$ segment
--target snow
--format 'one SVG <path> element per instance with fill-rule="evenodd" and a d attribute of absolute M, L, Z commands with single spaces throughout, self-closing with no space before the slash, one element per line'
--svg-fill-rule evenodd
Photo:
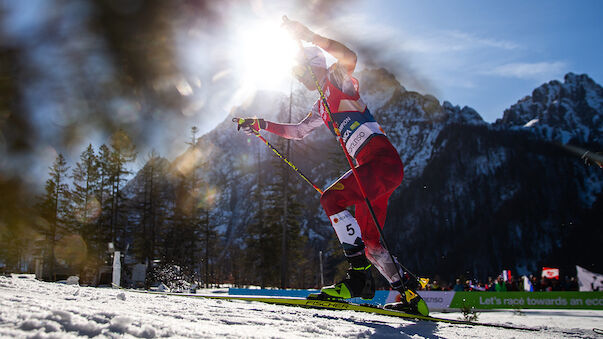
<path fill-rule="evenodd" d="M 537 123 L 538 123 L 539 119 L 533 119 L 531 120 L 522 127 L 524 127 L 528 128 L 531 127 Z"/>
<path fill-rule="evenodd" d="M 347 311 L 318 310 L 265 304 L 255 302 L 233 301 L 146 294 L 106 288 L 95 288 L 42 282 L 32 279 L 22 279 L 15 277 L 0 277 L 0 337 L 70 338 L 87 337 L 111 338 L 156 337 L 235 338 L 245 337 L 258 338 L 339 338 L 343 337 L 408 338 L 480 338 L 484 337 L 507 338 L 545 338 L 594 337 L 593 328 L 603 326 L 603 311 L 588 311 L 540 310 L 484 312 L 479 314 L 479 321 L 509 324 L 539 328 L 537 332 L 405 320 L 391 317 Z M 433 315 L 457 319 L 461 317 L 459 313 L 435 314 Z"/>

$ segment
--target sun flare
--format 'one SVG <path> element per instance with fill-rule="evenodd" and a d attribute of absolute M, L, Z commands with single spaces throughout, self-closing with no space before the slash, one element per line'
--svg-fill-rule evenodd
<path fill-rule="evenodd" d="M 238 34 L 237 43 L 234 45 L 238 67 L 241 71 L 241 77 L 242 85 L 248 90 L 258 90 L 265 89 L 274 90 L 287 88 L 291 77 L 291 71 L 298 48 L 297 44 L 279 24 L 264 24 L 255 26 L 252 25 L 243 27 L 239 30 Z"/>

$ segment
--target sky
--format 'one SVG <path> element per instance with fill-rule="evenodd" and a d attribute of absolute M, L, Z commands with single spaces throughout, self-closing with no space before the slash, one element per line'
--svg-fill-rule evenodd
<path fill-rule="evenodd" d="M 27 83 L 22 84 L 24 103 L 38 138 L 32 153 L 36 159 L 28 167 L 34 180 L 42 180 L 57 153 L 63 153 L 72 164 L 89 142 L 97 146 L 108 141 L 111 133 L 105 126 L 125 126 L 138 146 L 140 156 L 134 167 L 141 167 L 152 149 L 170 160 L 181 154 L 190 140 L 190 127 L 197 126 L 201 134 L 209 132 L 228 115 L 233 106 L 241 105 L 260 90 L 276 90 L 288 94 L 292 83 L 290 68 L 294 46 L 280 27 L 282 14 L 303 22 L 316 33 L 339 40 L 359 54 L 359 71 L 366 67 L 382 67 L 392 72 L 406 89 L 434 96 L 455 105 L 473 107 L 490 123 L 502 117 L 504 110 L 547 81 L 561 80 L 567 72 L 585 73 L 599 83 L 603 80 L 603 46 L 602 1 L 472 1 L 319 0 L 305 1 L 231 0 L 184 7 L 189 13 L 178 7 L 204 2 L 174 2 L 176 10 L 164 16 L 169 21 L 172 34 L 165 45 L 173 48 L 178 73 L 150 85 L 161 95 L 175 91 L 181 95 L 182 111 L 156 109 L 132 96 L 103 89 L 119 76 L 119 68 L 111 58 L 110 45 L 89 26 L 93 11 L 92 2 L 73 1 L 29 0 L 21 2 L 0 2 L 7 16 L 0 25 L 6 38 L 0 45 L 21 46 L 25 51 Z M 120 11 L 136 11 L 143 2 L 133 0 L 107 3 Z M 0 162 L 0 167 L 22 169 L 17 161 Z M 59 22 L 58 30 L 48 31 L 47 26 Z M 105 113 L 99 124 L 95 109 Z M 91 96 L 99 98 L 96 102 L 84 101 Z M 73 55 L 82 56 L 74 62 L 68 58 Z"/>
<path fill-rule="evenodd" d="M 478 1 L 409 1 L 377 0 L 339 2 L 327 11 L 327 18 L 315 20 L 304 12 L 299 13 L 290 6 L 268 1 L 254 1 L 263 4 L 263 11 L 235 13 L 231 15 L 251 36 L 258 35 L 253 28 L 258 20 L 278 31 L 279 14 L 284 13 L 307 24 L 316 33 L 339 40 L 359 54 L 359 67 L 384 67 L 396 75 L 401 84 L 408 89 L 435 96 L 442 101 L 449 101 L 455 105 L 469 106 L 477 110 L 487 122 L 493 122 L 502 117 L 504 110 L 532 92 L 537 87 L 552 80 L 563 81 L 564 75 L 570 72 L 587 74 L 597 82 L 603 81 L 601 62 L 603 58 L 603 25 L 600 21 L 600 15 L 603 11 L 603 2 L 590 0 L 577 2 L 561 1 L 510 1 L 500 2 Z M 258 46 L 257 39 L 242 45 L 236 37 L 231 41 L 241 55 L 274 54 L 261 44 L 260 48 L 248 48 L 244 46 Z M 247 62 L 234 67 L 240 75 L 242 69 L 255 68 L 255 75 L 260 74 L 278 59 L 265 57 L 264 69 L 252 58 L 247 58 Z M 257 89 L 279 89 L 289 91 L 289 76 L 285 70 L 283 80 L 277 83 L 257 82 Z"/>
<path fill-rule="evenodd" d="M 449 101 L 455 105 L 474 107 L 488 123 L 502 117 L 504 110 L 532 92 L 537 87 L 551 80 L 562 80 L 567 72 L 585 73 L 598 82 L 603 80 L 603 73 L 600 60 L 603 60 L 603 25 L 600 21 L 603 5 L 602 1 L 509 1 L 501 2 L 467 1 L 403 1 L 387 0 L 339 2 L 326 9 L 326 17 L 314 18 L 306 12 L 294 9 L 294 5 L 268 1 L 252 1 L 260 10 L 238 12 L 231 11 L 230 16 L 240 27 L 229 33 L 229 43 L 235 46 L 237 55 L 250 56 L 241 58 L 228 70 L 242 77 L 252 69 L 256 88 L 289 91 L 290 77 L 285 67 L 278 70 L 283 76 L 280 82 L 261 81 L 262 75 L 274 70 L 282 53 L 276 53 L 284 43 L 274 41 L 274 36 L 257 32 L 277 31 L 281 14 L 288 14 L 290 18 L 304 22 L 315 32 L 338 40 L 359 53 L 359 67 L 384 67 L 396 75 L 399 81 L 408 89 L 434 95 L 441 101 Z M 228 103 L 239 104 L 247 95 L 241 95 Z M 259 21 L 264 25 L 263 31 L 257 29 Z M 264 64 L 257 62 L 258 53 L 262 58 Z M 248 35 L 239 35 L 241 29 Z"/>
<path fill-rule="evenodd" d="M 470 106 L 477 110 L 486 121 L 492 122 L 501 117 L 504 110 L 542 84 L 555 79 L 562 81 L 567 72 L 585 73 L 599 83 L 603 80 L 603 69 L 600 64 L 603 59 L 603 24 L 600 17 L 603 12 L 603 1 L 453 1 L 392 1 L 378 0 L 363 3 L 362 22 L 370 31 L 376 26 L 387 34 L 383 37 L 399 46 L 398 52 L 415 71 L 431 85 L 426 89 L 441 100 L 447 100 L 456 105 Z M 393 47 L 391 53 L 397 53 Z"/>

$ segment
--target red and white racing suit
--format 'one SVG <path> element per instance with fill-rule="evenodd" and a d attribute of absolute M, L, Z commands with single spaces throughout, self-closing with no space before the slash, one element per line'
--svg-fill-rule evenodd
<path fill-rule="evenodd" d="M 321 99 L 317 100 L 310 114 L 298 124 L 279 124 L 267 121 L 266 130 L 289 139 L 301 139 L 323 123 L 334 133 L 332 118 L 337 124 L 348 152 L 357 162 L 356 170 L 381 226 L 385 223 L 388 199 L 392 193 L 401 183 L 403 176 L 403 166 L 398 153 L 361 99 L 359 93 L 357 80 L 349 74 L 338 64 L 334 64 L 329 69 L 321 85 L 331 112 L 330 117 Z M 360 254 L 364 250 L 368 258 L 391 283 L 399 280 L 396 266 L 380 243 L 379 233 L 375 225 L 351 169 L 329 187 L 321 196 L 321 203 L 335 230 L 346 255 L 350 257 Z M 355 206 L 355 218 L 345 209 L 350 206 Z"/>

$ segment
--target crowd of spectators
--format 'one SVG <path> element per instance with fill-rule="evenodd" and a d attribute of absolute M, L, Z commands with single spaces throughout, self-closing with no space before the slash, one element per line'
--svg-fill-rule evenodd
<path fill-rule="evenodd" d="M 490 291 L 494 292 L 527 291 L 541 292 L 552 291 L 578 291 L 578 283 L 576 277 L 569 277 L 567 276 L 563 279 L 553 279 L 541 278 L 532 275 L 528 276 L 529 284 L 521 277 L 517 278 L 511 277 L 505 281 L 502 276 L 498 276 L 495 280 L 491 277 L 485 282 L 474 279 L 468 280 L 457 278 L 454 284 L 445 283 L 441 283 L 436 280 L 430 281 L 424 290 L 443 291 Z"/>

